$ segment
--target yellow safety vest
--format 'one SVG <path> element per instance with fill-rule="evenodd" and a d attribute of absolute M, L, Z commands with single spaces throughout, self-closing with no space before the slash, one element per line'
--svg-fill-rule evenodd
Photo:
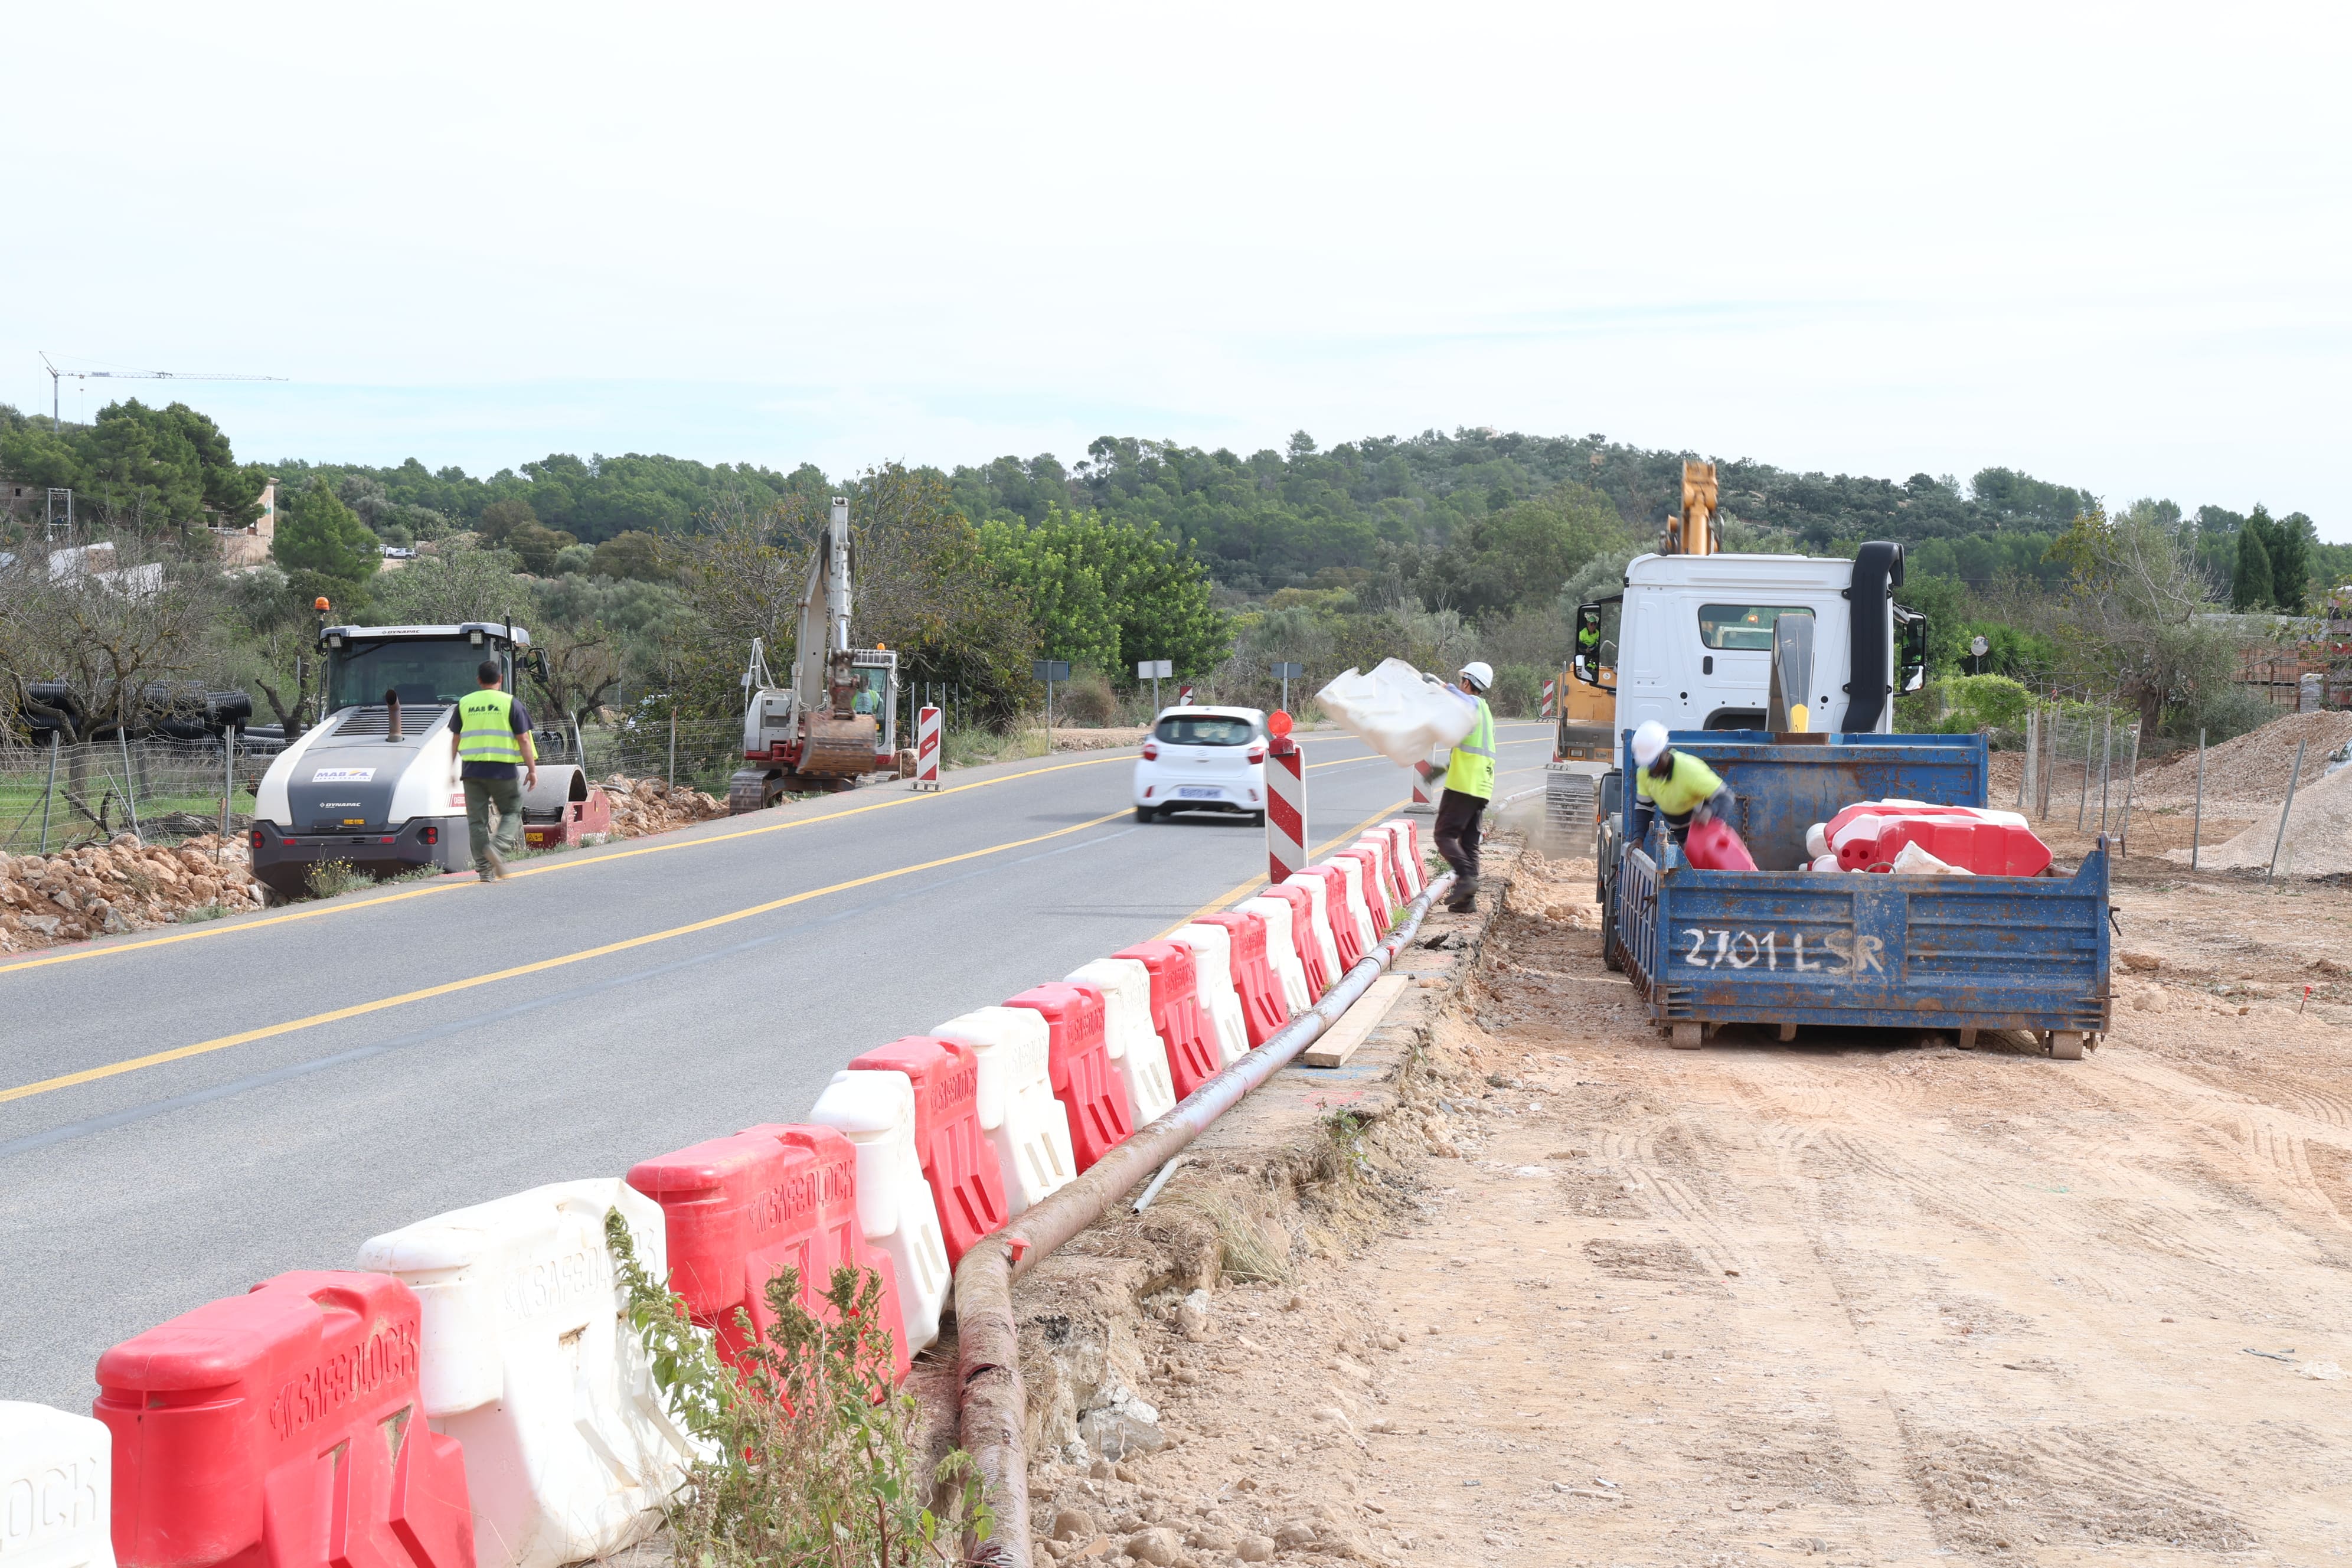
<path fill-rule="evenodd" d="M 1484 698 L 1475 698 L 1478 718 L 1468 734 L 1454 747 L 1445 779 L 1446 789 L 1482 799 L 1492 799 L 1496 773 L 1493 717 L 1488 704 Z"/>
<path fill-rule="evenodd" d="M 481 689 L 466 696 L 457 703 L 457 721 L 459 728 L 459 754 L 462 763 L 520 765 L 525 759 L 512 728 L 513 697 L 503 690 Z"/>
<path fill-rule="evenodd" d="M 1701 805 L 1724 786 L 1721 778 L 1704 762 L 1689 753 L 1675 751 L 1667 776 L 1659 779 L 1647 765 L 1637 768 L 1637 798 L 1651 800 L 1664 816 L 1678 822 L 1688 817 Z"/>

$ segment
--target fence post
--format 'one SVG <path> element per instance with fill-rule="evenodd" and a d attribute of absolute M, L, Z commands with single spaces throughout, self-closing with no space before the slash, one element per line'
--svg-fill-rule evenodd
<path fill-rule="evenodd" d="M 2100 833 L 2105 836 L 2108 826 L 2108 811 L 2111 789 L 2112 752 L 2112 727 L 2113 714 L 2111 709 L 2105 716 L 2103 730 L 2103 751 L 2101 774 L 2102 795 L 2102 812 L 2099 826 Z"/>
<path fill-rule="evenodd" d="M 675 787 L 675 779 L 677 720 L 677 707 L 673 705 L 669 725 L 667 787 L 672 791 Z"/>
<path fill-rule="evenodd" d="M 123 784 L 126 808 L 132 834 L 143 837 L 139 821 L 135 795 L 136 792 L 127 739 L 127 727 L 119 727 L 118 736 L 124 765 Z"/>
<path fill-rule="evenodd" d="M 229 835 L 232 817 L 235 769 L 236 730 L 233 724 L 225 727 L 223 733 L 225 759 L 224 785 L 219 831 L 216 840 L 215 858 L 216 864 L 220 861 L 222 847 Z"/>
<path fill-rule="evenodd" d="M 2126 794 L 2117 837 L 2120 854 L 2124 858 L 2128 858 L 2128 837 L 2136 780 L 2137 751 L 2142 727 L 2136 722 L 2130 729 L 2130 754 L 2127 768 Z"/>
<path fill-rule="evenodd" d="M 59 750 L 60 731 L 52 729 L 51 758 L 42 808 L 41 852 L 45 857 L 48 852 L 48 842 L 51 805 L 54 794 L 58 757 Z"/>
<path fill-rule="evenodd" d="M 2200 726 L 2196 780 L 2196 795 L 2192 826 L 2192 852 L 2189 866 L 2192 872 L 2197 869 L 2201 838 L 2201 811 L 2207 731 Z"/>
<path fill-rule="evenodd" d="M 2089 774 L 2087 722 L 2082 738 L 2084 753 L 2081 773 L 2081 791 L 2078 801 L 2077 834 L 2084 830 L 2086 821 Z"/>
<path fill-rule="evenodd" d="M 2281 850 L 2308 741 L 2307 737 L 2299 742 L 2294 772 L 2291 775 L 2274 843 L 2273 851 L 2265 878 L 2266 882 L 2273 880 Z"/>
<path fill-rule="evenodd" d="M 2025 750 L 2016 805 L 2021 814 L 2025 808 L 2029 795 L 2034 792 L 2040 743 L 2040 716 L 2038 709 L 2029 710 Z"/>

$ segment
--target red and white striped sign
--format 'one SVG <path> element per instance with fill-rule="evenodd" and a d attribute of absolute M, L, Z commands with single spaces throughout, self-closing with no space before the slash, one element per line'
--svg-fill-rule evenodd
<path fill-rule="evenodd" d="M 1542 688 L 1542 697 L 1539 717 L 1549 717 L 1553 715 L 1557 687 L 1556 679 L 1549 679 L 1544 681 Z"/>
<path fill-rule="evenodd" d="M 1178 696 L 1178 706 L 1192 706 L 1194 700 L 1194 689 L 1189 682 L 1181 686 Z"/>
<path fill-rule="evenodd" d="M 1265 826 L 1270 883 L 1277 885 L 1306 868 L 1307 810 L 1303 770 L 1303 752 L 1285 735 L 1271 741 L 1264 773 L 1268 794 Z"/>
<path fill-rule="evenodd" d="M 911 785 L 912 789 L 936 791 L 940 788 L 939 774 L 940 757 L 940 727 L 941 709 L 926 705 L 919 710 L 916 754 L 916 773 Z"/>
<path fill-rule="evenodd" d="M 1433 793 L 1437 786 L 1423 775 L 1419 768 L 1409 770 L 1412 780 L 1412 799 L 1407 810 L 1421 813 L 1434 813 L 1437 796 Z"/>

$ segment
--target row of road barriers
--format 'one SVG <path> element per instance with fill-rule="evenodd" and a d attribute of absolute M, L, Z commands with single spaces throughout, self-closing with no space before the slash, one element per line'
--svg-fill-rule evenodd
<path fill-rule="evenodd" d="M 653 1532 L 705 1449 L 657 1391 L 605 1238 L 616 1213 L 646 1271 L 668 1284 L 730 1364 L 768 1325 L 767 1283 L 790 1267 L 812 1312 L 836 1267 L 873 1270 L 898 1375 L 937 1338 L 955 1263 L 971 1246 L 1082 1173 L 1327 994 L 1426 884 L 1415 826 L 1398 818 L 1238 906 L 854 1059 L 827 1084 L 805 1123 L 760 1125 L 638 1163 L 625 1176 L 557 1183 L 436 1216 L 367 1241 L 351 1270 L 296 1271 L 194 1309 L 104 1352 L 92 1416 L 0 1401 L 0 1565 L 38 1568 L 554 1568 L 617 1552 Z"/>

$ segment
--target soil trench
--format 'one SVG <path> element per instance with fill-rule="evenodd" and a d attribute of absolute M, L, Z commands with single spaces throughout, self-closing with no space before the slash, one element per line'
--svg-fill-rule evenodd
<path fill-rule="evenodd" d="M 1119 1464 L 1046 1461 L 1033 1472 L 1041 1534 L 1064 1515 L 1055 1561 L 1360 1561 L 1445 1564 L 1873 1563 L 2311 1563 L 2343 1555 L 2352 1508 L 2343 1456 L 2352 1425 L 2352 1070 L 2338 984 L 2352 890 L 2314 884 L 2273 888 L 2135 860 L 2122 876 L 2115 1031 L 2086 1061 L 2063 1064 L 2005 1044 L 1961 1052 L 1944 1037 L 1723 1035 L 1697 1052 L 1667 1050 L 1599 952 L 1590 862 L 1523 858 L 1467 984 L 1432 1024 L 1351 1196 L 1326 1194 L 1294 1261 L 1263 1260 L 1189 1317 L 1145 1318 L 1137 1331 L 1171 1447 Z"/>

